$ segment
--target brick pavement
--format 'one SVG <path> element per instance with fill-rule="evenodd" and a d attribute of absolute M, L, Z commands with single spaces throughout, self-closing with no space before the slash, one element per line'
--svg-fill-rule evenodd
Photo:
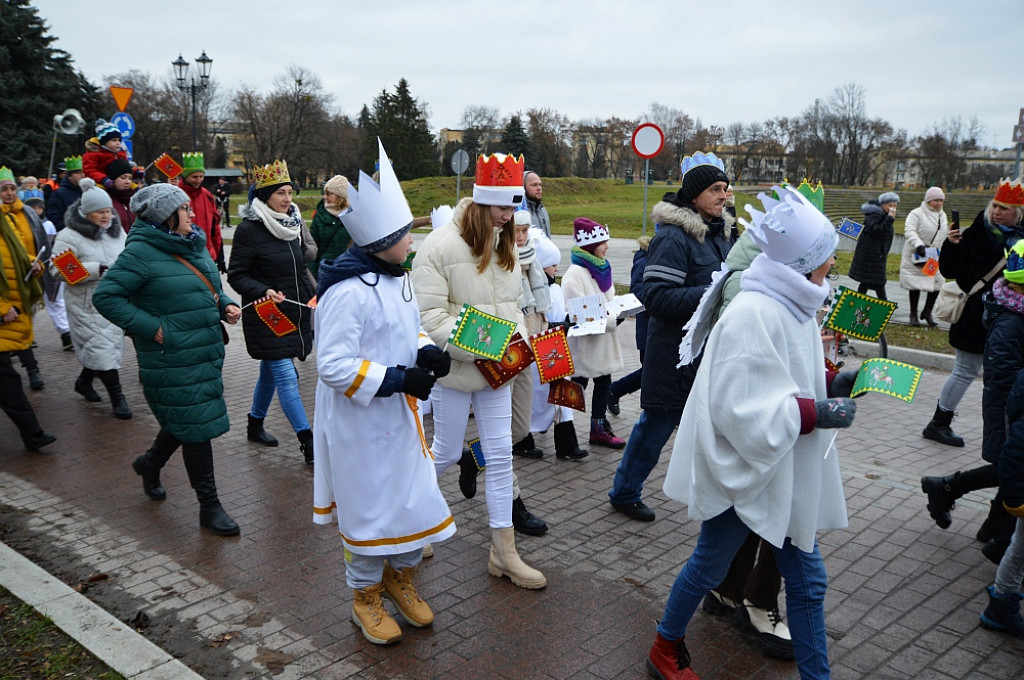
<path fill-rule="evenodd" d="M 60 352 L 57 336 L 45 315 L 39 317 L 39 354 L 47 387 L 30 395 L 45 426 L 60 438 L 42 454 L 23 452 L 11 422 L 0 418 L 0 537 L 68 584 L 84 584 L 87 596 L 207 678 L 400 678 L 631 679 L 645 677 L 642 664 L 674 576 L 694 545 L 698 527 L 660 489 L 666 462 L 657 467 L 644 496 L 659 515 L 656 523 L 638 524 L 610 511 L 606 495 L 620 454 L 596 447 L 584 462 L 515 459 L 527 505 L 552 526 L 546 537 L 517 537 L 524 559 L 543 570 L 550 583 L 545 591 L 524 591 L 486 574 L 488 536 L 484 498 L 462 499 L 457 487 L 457 467 L 440 481 L 460 529 L 421 569 L 421 589 L 438 616 L 432 630 L 409 629 L 400 644 L 384 649 L 367 643 L 349 621 L 351 596 L 344 583 L 337 529 L 311 524 L 311 478 L 279 407 L 272 408 L 266 427 L 283 441 L 279 449 L 258 448 L 245 440 L 244 421 L 256 375 L 256 363 L 246 355 L 239 328 L 233 328 L 224 377 L 233 429 L 214 443 L 221 499 L 243 529 L 239 539 L 216 538 L 198 529 L 197 505 L 177 455 L 163 474 L 169 500 L 159 504 L 146 499 L 128 463 L 147 447 L 157 428 L 143 401 L 131 350 L 122 375 L 135 419 L 119 422 L 110 415 L 108 401 L 89 405 L 70 391 L 79 366 L 71 353 Z M 919 437 L 946 375 L 927 370 L 913 405 L 872 394 L 860 399 L 857 424 L 838 438 L 851 527 L 821 534 L 820 543 L 831 578 L 826 611 L 834 678 L 1024 679 L 1024 643 L 980 628 L 977 621 L 995 568 L 981 555 L 973 535 L 987 509 L 987 496 L 975 492 L 958 503 L 951 530 L 938 530 L 925 511 L 918 476 L 976 465 L 980 438 L 980 383 L 970 388 L 955 427 L 971 444 L 965 450 L 942 447 Z M 763 658 L 730 623 L 698 613 L 687 636 L 696 669 L 705 680 L 798 677 L 793 664 Z M 622 414 L 611 421 L 623 437 L 639 414 L 636 394 L 622 399 Z M 312 411 L 315 376 L 312 361 L 298 366 L 306 408 Z M 551 435 L 538 437 L 542 449 L 552 452 Z M 586 418 L 577 416 L 577 429 L 585 442 Z M 636 352 L 627 346 L 628 367 L 636 366 Z M 110 578 L 89 583 L 96 572 Z"/>

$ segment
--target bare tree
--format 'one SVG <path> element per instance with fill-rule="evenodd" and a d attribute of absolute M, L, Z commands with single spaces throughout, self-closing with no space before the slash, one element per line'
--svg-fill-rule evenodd
<path fill-rule="evenodd" d="M 694 137 L 699 127 L 692 118 L 681 110 L 654 102 L 644 116 L 647 121 L 655 123 L 661 128 L 665 136 L 665 147 L 662 153 L 655 158 L 651 159 L 651 170 L 655 177 L 664 178 L 678 176 L 678 167 L 682 159 L 693 146 Z"/>
<path fill-rule="evenodd" d="M 917 162 L 924 185 L 940 185 L 953 188 L 976 183 L 977 176 L 966 178 L 967 169 L 966 158 L 968 153 L 978 148 L 979 140 L 984 133 L 984 129 L 975 115 L 966 120 L 958 116 L 932 124 L 925 133 L 914 140 L 917 148 Z"/>
<path fill-rule="evenodd" d="M 533 145 L 534 157 L 532 169 L 543 176 L 566 176 L 570 173 L 571 159 L 571 148 L 569 143 L 573 126 L 567 117 L 551 109 L 543 109 L 530 109 L 526 112 L 528 133 Z"/>

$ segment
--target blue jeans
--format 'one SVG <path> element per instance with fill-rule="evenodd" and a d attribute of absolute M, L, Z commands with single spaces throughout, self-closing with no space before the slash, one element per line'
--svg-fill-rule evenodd
<path fill-rule="evenodd" d="M 824 611 L 824 600 L 827 587 L 827 576 L 822 558 L 816 544 L 812 552 L 801 551 L 787 538 L 782 548 L 772 547 L 779 570 L 785 581 L 787 616 L 800 677 L 804 679 L 830 679 Z M 749 529 L 736 514 L 732 507 L 718 516 L 702 523 L 697 546 L 675 580 L 665 611 L 657 630 L 667 640 L 676 640 L 684 636 L 689 622 L 708 591 L 718 586 L 725 577 L 733 558 L 750 533 Z"/>
<path fill-rule="evenodd" d="M 634 426 L 614 478 L 613 487 L 608 496 L 612 504 L 631 504 L 640 502 L 644 482 L 658 462 L 661 451 L 668 442 L 682 415 L 682 410 L 650 410 L 644 409 Z"/>
<path fill-rule="evenodd" d="M 276 360 L 261 360 L 259 374 L 254 393 L 251 414 L 254 418 L 265 418 L 276 388 L 280 404 L 293 429 L 297 433 L 310 428 L 298 388 L 298 376 L 297 371 L 291 359 L 280 359 Z"/>

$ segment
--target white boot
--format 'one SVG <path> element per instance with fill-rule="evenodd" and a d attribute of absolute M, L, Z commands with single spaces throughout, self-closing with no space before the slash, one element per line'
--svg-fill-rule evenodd
<path fill-rule="evenodd" d="M 490 549 L 488 568 L 490 574 L 497 577 L 508 576 L 515 585 L 528 589 L 538 589 L 546 587 L 546 580 L 542 573 L 525 564 L 518 555 L 515 544 L 514 531 L 512 527 L 500 529 L 492 529 L 492 545 Z"/>

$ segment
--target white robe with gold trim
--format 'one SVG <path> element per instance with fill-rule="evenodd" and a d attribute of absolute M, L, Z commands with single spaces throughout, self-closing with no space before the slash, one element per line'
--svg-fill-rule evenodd
<path fill-rule="evenodd" d="M 417 303 L 411 293 L 411 278 L 383 276 L 372 286 L 377 274 L 363 274 L 332 285 L 319 301 L 314 318 L 318 369 L 314 425 L 314 522 L 321 525 L 337 521 L 345 547 L 356 554 L 387 555 L 411 551 L 452 536 L 456 530 L 453 517 L 438 487 L 433 459 L 422 435 L 422 420 L 410 405 L 418 402 L 400 391 L 389 397 L 375 398 L 388 366 L 415 366 L 418 348 L 432 343 L 421 330 Z"/>

